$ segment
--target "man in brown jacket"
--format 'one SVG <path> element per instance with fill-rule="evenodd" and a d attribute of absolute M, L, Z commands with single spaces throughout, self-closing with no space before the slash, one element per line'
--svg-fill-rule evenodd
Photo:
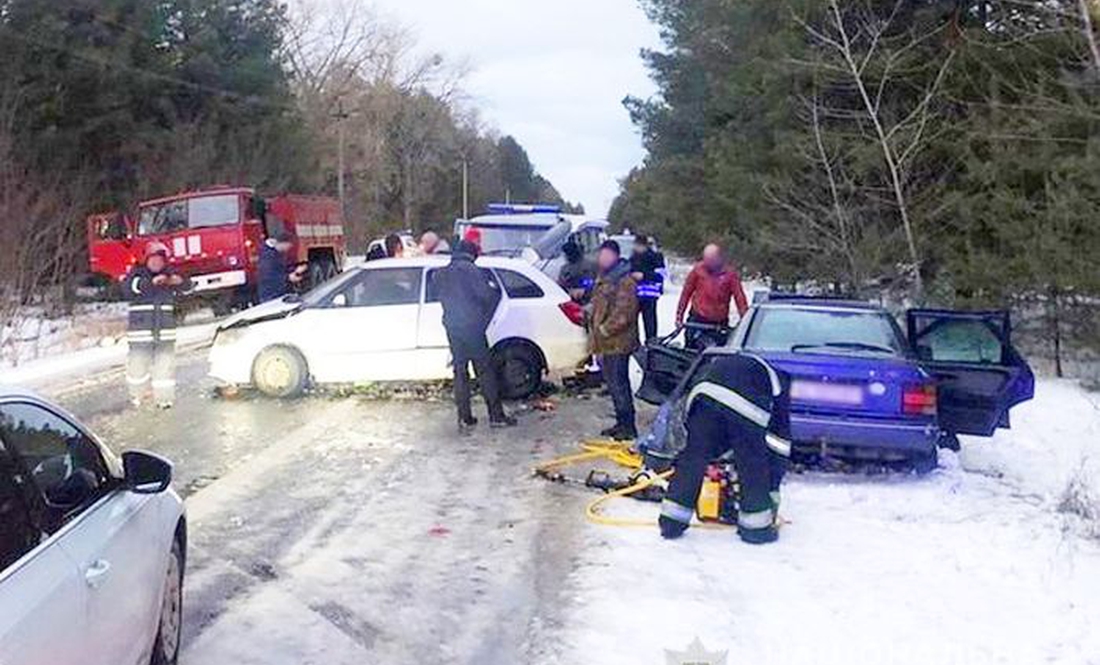
<path fill-rule="evenodd" d="M 614 404 L 617 423 L 600 434 L 619 440 L 632 440 L 636 438 L 635 413 L 629 378 L 629 362 L 631 355 L 639 346 L 637 284 L 631 276 L 630 263 L 621 259 L 619 244 L 608 240 L 601 247 L 598 259 L 599 275 L 592 293 L 590 329 L 592 353 L 599 358 L 603 374 Z"/>

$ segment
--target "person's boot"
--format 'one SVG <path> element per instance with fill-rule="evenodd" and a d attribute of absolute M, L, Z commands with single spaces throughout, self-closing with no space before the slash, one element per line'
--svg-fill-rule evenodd
<path fill-rule="evenodd" d="M 617 424 L 610 427 L 604 429 L 600 431 L 600 436 L 608 438 L 615 438 L 615 436 L 619 430 L 619 425 Z"/>
<path fill-rule="evenodd" d="M 634 441 L 637 437 L 637 430 L 632 426 L 619 424 L 600 433 L 604 436 L 620 442 L 629 441 Z"/>
<path fill-rule="evenodd" d="M 458 431 L 460 435 L 467 435 L 472 434 L 478 423 L 478 421 L 476 417 L 464 418 L 460 417 L 458 423 Z"/>
<path fill-rule="evenodd" d="M 668 517 L 661 515 L 658 521 L 662 538 L 668 539 L 676 539 L 682 536 L 687 530 L 689 525 L 683 523 Z"/>
<path fill-rule="evenodd" d="M 505 413 L 502 413 L 490 419 L 490 427 L 496 429 L 511 427 L 515 427 L 518 423 L 517 419 Z"/>
<path fill-rule="evenodd" d="M 743 542 L 756 545 L 772 543 L 778 541 L 778 529 L 774 526 L 757 529 L 738 528 L 738 534 Z"/>

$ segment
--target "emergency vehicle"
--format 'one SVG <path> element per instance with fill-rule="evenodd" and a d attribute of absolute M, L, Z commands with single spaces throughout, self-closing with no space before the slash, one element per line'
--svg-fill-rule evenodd
<path fill-rule="evenodd" d="M 193 279 L 195 295 L 211 300 L 216 309 L 226 310 L 231 306 L 254 301 L 260 244 L 271 234 L 284 230 L 294 238 L 291 261 L 309 265 L 310 284 L 317 284 L 339 273 L 343 268 L 346 252 L 343 219 L 338 201 L 334 198 L 291 194 L 263 198 L 252 189 L 241 187 L 216 187 L 141 202 L 133 214 L 115 212 L 91 215 L 86 222 L 92 283 L 113 290 L 141 258 L 144 247 L 151 241 L 160 241 L 170 248 L 170 264 Z"/>

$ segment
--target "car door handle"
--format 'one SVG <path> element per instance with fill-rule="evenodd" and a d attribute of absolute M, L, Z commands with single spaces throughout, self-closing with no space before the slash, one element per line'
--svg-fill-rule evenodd
<path fill-rule="evenodd" d="M 111 565 L 108 561 L 102 560 L 97 560 L 86 569 L 85 574 L 85 580 L 87 585 L 94 589 L 98 588 L 102 585 L 110 571 Z"/>

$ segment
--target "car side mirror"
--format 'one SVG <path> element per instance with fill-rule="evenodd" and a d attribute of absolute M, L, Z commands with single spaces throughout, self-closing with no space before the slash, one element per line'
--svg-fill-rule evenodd
<path fill-rule="evenodd" d="M 346 294 L 340 293 L 333 297 L 332 302 L 332 306 L 341 308 L 346 307 L 348 303 Z"/>
<path fill-rule="evenodd" d="M 166 491 L 171 484 L 173 472 L 172 464 L 167 460 L 157 455 L 143 451 L 127 451 L 122 454 L 125 488 L 136 494 L 156 494 Z"/>
<path fill-rule="evenodd" d="M 918 360 L 923 361 L 933 361 L 934 359 L 933 351 L 931 347 L 923 346 L 916 346 L 916 352 Z"/>

